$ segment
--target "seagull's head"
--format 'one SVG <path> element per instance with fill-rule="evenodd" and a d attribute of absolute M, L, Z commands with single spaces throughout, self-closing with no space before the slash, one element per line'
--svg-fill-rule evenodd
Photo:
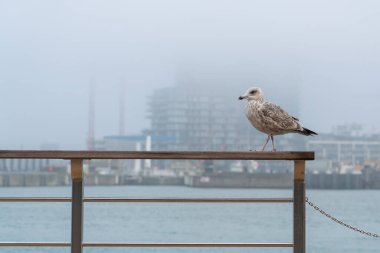
<path fill-rule="evenodd" d="M 252 87 L 248 89 L 243 95 L 239 97 L 239 100 L 243 100 L 246 99 L 247 101 L 251 101 L 253 100 L 258 101 L 263 99 L 263 93 L 261 89 L 262 88 L 256 87 Z"/>

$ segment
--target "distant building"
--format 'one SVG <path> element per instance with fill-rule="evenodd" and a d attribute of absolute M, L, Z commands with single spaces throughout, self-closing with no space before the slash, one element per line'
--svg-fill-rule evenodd
<path fill-rule="evenodd" d="M 147 145 L 147 141 L 154 143 L 158 145 L 170 145 L 173 139 L 163 136 L 152 136 L 147 134 L 135 135 L 116 135 L 106 136 L 102 139 L 95 142 L 95 150 L 110 151 L 138 151 L 151 150 Z M 160 161 L 154 161 L 153 165 L 147 160 L 143 161 L 135 160 L 122 160 L 114 159 L 112 160 L 97 160 L 93 162 L 91 167 L 96 170 L 100 170 L 103 168 L 104 170 L 117 172 L 119 174 L 137 174 L 142 173 L 142 170 L 149 166 L 149 167 L 158 165 Z"/>
<path fill-rule="evenodd" d="M 173 87 L 156 90 L 151 98 L 150 106 L 151 131 L 153 135 L 162 136 L 173 139 L 174 142 L 160 144 L 153 142 L 153 150 L 219 150 L 236 149 L 242 142 L 247 140 L 247 138 L 241 138 L 242 132 L 247 132 L 242 129 L 246 125 L 241 123 L 242 113 L 239 106 L 230 106 L 225 97 L 215 94 L 208 94 L 199 90 L 182 89 L 181 87 Z M 236 104 L 238 105 L 237 99 Z"/>
<path fill-rule="evenodd" d="M 64 165 L 65 163 L 59 160 L 41 159 L 1 159 L 0 162 L 0 171 L 17 171 L 21 172 L 28 171 L 45 171 L 49 170 L 53 166 L 55 167 Z M 60 150 L 59 144 L 55 143 L 44 143 L 40 145 L 40 150 Z"/>
<path fill-rule="evenodd" d="M 96 140 L 94 143 L 95 150 L 108 151 L 128 151 L 145 150 L 144 145 L 146 136 L 142 135 L 131 135 L 127 136 L 121 135 L 114 135 L 112 136 L 106 136 L 100 140 Z M 134 172 L 136 160 L 127 160 L 111 159 L 109 160 L 91 160 L 90 173 L 119 174 L 133 174 Z M 137 174 L 138 172 L 134 173 Z"/>
<path fill-rule="evenodd" d="M 51 165 L 49 159 L 1 159 L 0 164 L 0 171 L 45 171 Z"/>
<path fill-rule="evenodd" d="M 135 151 L 138 144 L 142 145 L 145 143 L 146 137 L 145 135 L 112 135 L 110 136 L 106 136 L 102 139 L 95 142 L 95 149 L 98 150 L 109 151 L 113 150 L 116 151 L 118 150 L 123 151 L 121 150 L 128 151 Z"/>
<path fill-rule="evenodd" d="M 372 138 L 377 136 L 378 138 L 379 134 L 379 133 L 372 128 L 373 129 L 368 128 L 363 125 L 355 123 L 351 123 L 353 124 L 348 124 L 338 125 L 334 127 L 332 133 L 333 135 L 345 138 L 349 137 L 352 138 L 358 137 L 363 138 L 371 137 Z"/>
<path fill-rule="evenodd" d="M 145 134 L 137 135 L 116 135 L 106 136 L 102 139 L 95 142 L 95 149 L 97 150 L 110 151 L 114 150 L 115 151 L 124 151 L 147 150 L 152 149 L 146 147 L 148 138 L 150 138 L 150 141 L 156 145 L 161 146 L 170 146 L 175 140 L 169 136 L 157 136 L 153 135 L 153 136 L 148 133 Z"/>
<path fill-rule="evenodd" d="M 312 150 L 316 152 L 316 161 L 311 163 L 311 167 L 320 167 L 314 169 L 323 170 L 337 170 L 342 168 L 350 164 L 353 168 L 357 165 L 363 165 L 371 161 L 380 161 L 380 140 L 375 138 L 365 137 L 357 137 L 329 135 L 325 134 L 315 139 L 307 141 L 307 149 Z"/>

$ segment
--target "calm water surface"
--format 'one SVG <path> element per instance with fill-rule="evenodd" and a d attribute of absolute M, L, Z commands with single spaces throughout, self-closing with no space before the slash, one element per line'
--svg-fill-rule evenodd
<path fill-rule="evenodd" d="M 203 204 L 181 203 L 160 204 L 156 203 L 86 203 L 84 211 L 84 241 L 91 242 L 292 242 L 292 204 Z M 66 242 L 70 241 L 70 221 L 71 211 L 69 203 L 0 203 L 0 241 L 33 241 Z M 344 191 L 310 190 L 306 193 L 311 200 L 341 219 L 361 228 L 380 233 L 380 191 Z M 376 253 L 380 252 L 380 239 L 373 239 L 348 230 L 334 223 L 307 207 L 307 252 L 317 253 Z M 292 197 L 292 190 L 223 189 L 203 189 L 180 187 L 111 186 L 113 187 L 85 187 L 85 196 L 90 197 L 239 197 Z M 179 248 L 160 248 L 156 249 L 146 248 L 86 248 L 84 252 L 92 253 L 111 252 L 127 252 L 131 253 L 152 252 L 222 252 L 230 253 L 255 252 L 273 253 L 292 252 L 292 249 L 272 248 L 244 249 L 196 248 L 185 249 Z M 0 188 L 0 196 L 70 197 L 71 187 L 39 187 L 37 188 Z M 1 253 L 19 253 L 55 252 L 63 253 L 70 252 L 69 248 L 0 248 Z"/>

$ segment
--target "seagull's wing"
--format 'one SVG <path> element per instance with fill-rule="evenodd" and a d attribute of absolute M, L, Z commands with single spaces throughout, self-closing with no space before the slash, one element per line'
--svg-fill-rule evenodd
<path fill-rule="evenodd" d="M 265 102 L 262 106 L 261 108 L 262 120 L 264 120 L 267 126 L 273 130 L 274 131 L 292 131 L 300 129 L 301 127 L 297 121 L 298 121 L 298 119 L 290 115 L 280 107 L 274 104 L 269 102 Z"/>

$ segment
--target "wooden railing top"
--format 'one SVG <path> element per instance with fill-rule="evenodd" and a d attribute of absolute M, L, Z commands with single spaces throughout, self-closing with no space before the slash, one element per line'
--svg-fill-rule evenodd
<path fill-rule="evenodd" d="M 259 152 L 253 151 L 235 152 L 215 151 L 78 151 L 46 151 L 24 150 L 0 150 L 0 159 L 10 158 L 11 159 L 17 158 L 34 159 L 81 159 L 85 160 L 90 159 L 169 159 L 167 160 L 176 159 L 199 160 L 314 160 L 314 152 L 306 151 Z"/>

